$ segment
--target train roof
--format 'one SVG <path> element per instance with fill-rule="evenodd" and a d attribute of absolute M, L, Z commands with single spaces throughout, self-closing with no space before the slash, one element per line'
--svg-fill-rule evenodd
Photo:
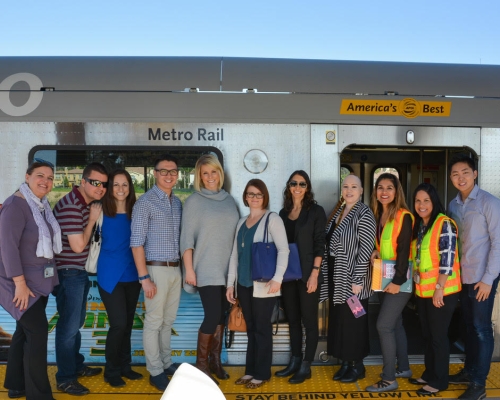
<path fill-rule="evenodd" d="M 0 82 L 11 75 L 23 72 L 36 75 L 43 83 L 43 87 L 59 91 L 111 91 L 154 92 L 182 92 L 187 90 L 205 92 L 240 92 L 251 89 L 260 93 L 274 93 L 363 95 L 438 96 L 500 98 L 500 65 L 480 65 L 392 62 L 322 60 L 207 57 L 0 57 Z M 11 90 L 26 90 L 22 83 L 17 83 Z"/>

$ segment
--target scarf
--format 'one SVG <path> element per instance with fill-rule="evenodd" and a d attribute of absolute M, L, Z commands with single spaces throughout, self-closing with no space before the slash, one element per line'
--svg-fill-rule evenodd
<path fill-rule="evenodd" d="M 39 238 L 36 251 L 36 256 L 51 259 L 54 257 L 54 253 L 58 254 L 62 251 L 61 230 L 58 223 L 53 214 L 47 199 L 45 195 L 41 200 L 32 192 L 27 183 L 23 183 L 20 187 L 19 190 L 27 202 L 32 212 L 36 224 L 39 230 Z M 46 222 L 51 224 L 54 233 L 53 240 L 50 236 L 50 232 Z M 41 212 L 45 212 L 45 217 L 44 219 Z"/>

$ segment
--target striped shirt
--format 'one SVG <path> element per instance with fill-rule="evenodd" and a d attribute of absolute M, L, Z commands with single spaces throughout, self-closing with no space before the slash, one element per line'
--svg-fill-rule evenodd
<path fill-rule="evenodd" d="M 179 241 L 180 237 L 180 225 L 182 213 L 182 205 L 180 199 L 172 193 L 170 197 L 156 185 L 138 199 L 134 206 L 132 215 L 131 238 L 130 243 L 131 247 L 139 247 L 144 246 L 146 260 L 151 261 L 176 261 L 180 259 Z"/>
<path fill-rule="evenodd" d="M 85 200 L 79 191 L 78 186 L 74 186 L 71 192 L 70 192 L 58 201 L 54 208 L 54 214 L 61 228 L 62 238 L 62 253 L 55 255 L 56 264 L 58 269 L 68 268 L 84 270 L 89 251 L 90 244 L 87 244 L 81 253 L 76 253 L 71 249 L 67 235 L 82 234 L 88 224 L 89 214 L 89 207 Z"/>
<path fill-rule="evenodd" d="M 360 300 L 368 298 L 372 294 L 371 287 L 371 278 L 370 257 L 374 248 L 376 229 L 376 223 L 372 211 L 363 203 L 357 202 L 339 224 L 335 226 L 335 220 L 344 209 L 339 209 L 326 228 L 328 241 L 322 263 L 322 271 L 332 268 L 331 274 L 333 281 L 328 281 L 329 291 L 327 285 L 322 285 L 320 289 L 320 301 L 324 300 L 330 293 L 333 304 L 343 304 L 352 294 L 352 284 L 363 286 L 361 292 L 358 296 Z M 329 256 L 335 258 L 335 265 L 328 265 Z"/>

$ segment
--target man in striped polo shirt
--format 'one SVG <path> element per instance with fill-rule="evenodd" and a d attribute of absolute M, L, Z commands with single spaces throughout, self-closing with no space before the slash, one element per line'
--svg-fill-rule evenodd
<path fill-rule="evenodd" d="M 93 376 L 102 372 L 102 368 L 92 368 L 84 365 L 85 358 L 80 352 L 81 339 L 80 330 L 85 320 L 86 312 L 86 303 L 90 285 L 85 266 L 89 251 L 89 242 L 93 228 L 98 218 L 102 208 L 100 203 L 96 202 L 102 199 L 107 190 L 108 176 L 105 167 L 99 163 L 90 163 L 83 171 L 81 185 L 75 187 L 57 203 L 54 209 L 54 213 L 62 232 L 62 252 L 55 257 L 60 284 L 54 289 L 59 317 L 56 326 L 56 359 L 58 370 L 56 374 L 57 389 L 72 395 L 84 395 L 90 393 L 89 389 L 80 384 L 77 380 L 78 376 Z"/>

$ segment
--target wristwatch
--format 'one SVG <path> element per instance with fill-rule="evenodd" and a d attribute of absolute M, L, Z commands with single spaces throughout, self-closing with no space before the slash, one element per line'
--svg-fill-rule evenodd
<path fill-rule="evenodd" d="M 141 276 L 138 278 L 140 282 L 141 282 L 146 279 L 150 278 L 150 276 L 148 273 L 147 275 Z"/>
<path fill-rule="evenodd" d="M 320 268 L 321 267 L 314 266 L 311 268 L 314 270 L 318 270 L 319 272 Z"/>
<path fill-rule="evenodd" d="M 437 283 L 435 287 L 436 290 L 440 290 L 444 289 L 444 287 L 438 283 Z"/>

